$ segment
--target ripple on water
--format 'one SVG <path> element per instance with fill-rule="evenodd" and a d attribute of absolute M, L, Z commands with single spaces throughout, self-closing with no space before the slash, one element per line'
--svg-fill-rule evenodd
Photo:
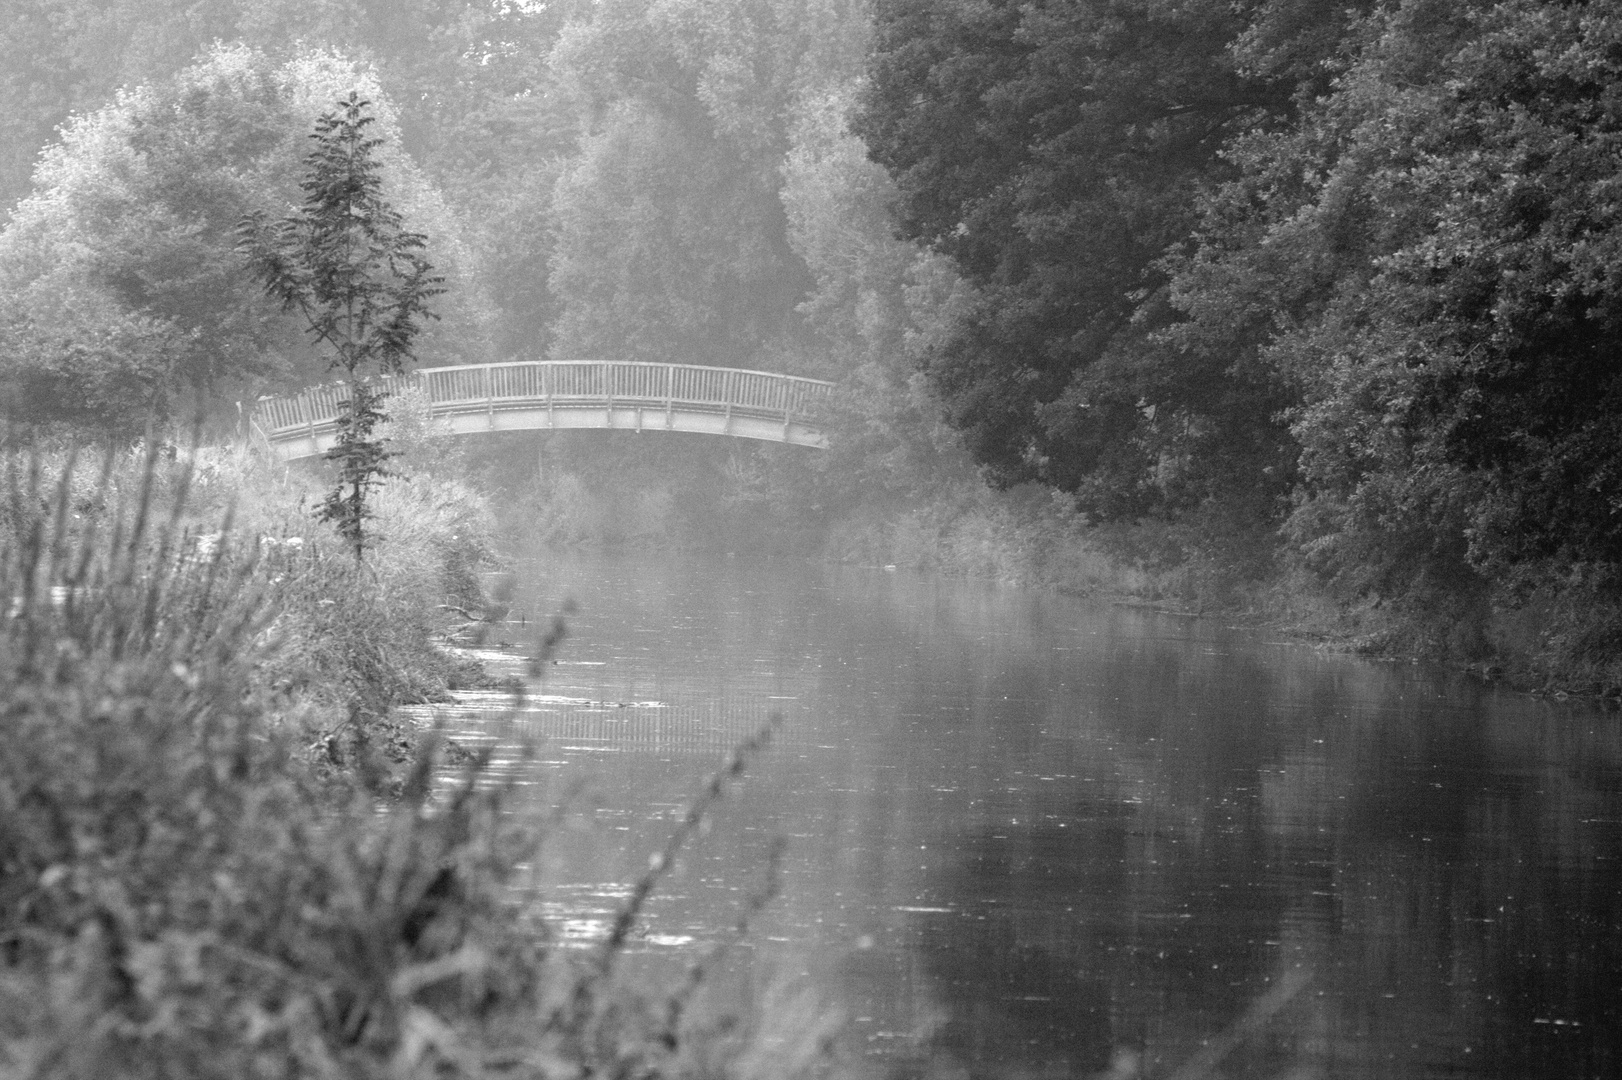
<path fill-rule="evenodd" d="M 1398 669 L 1271 643 L 1242 629 L 976 584 L 800 564 L 663 560 L 641 555 L 538 562 L 533 611 L 573 594 L 581 606 L 559 667 L 519 714 L 503 692 L 465 695 L 466 710 L 414 713 L 460 740 L 493 739 L 502 777 L 544 779 L 532 801 L 549 809 L 585 775 L 589 802 L 550 851 L 544 911 L 574 948 L 604 941 L 626 894 L 603 889 L 608 878 L 635 881 L 698 785 L 771 713 L 789 716 L 773 746 L 747 770 L 652 899 L 633 949 L 679 952 L 722 938 L 748 907 L 778 835 L 792 837 L 781 862 L 781 895 L 755 919 L 754 958 L 803 975 L 851 1016 L 853 1043 L 916 1075 L 1176 1075 L 1220 1045 L 1202 1075 L 1348 1077 L 1357 1080 L 1622 1075 L 1622 823 L 1622 740 L 1615 715 L 1519 698 L 1406 664 Z M 1269 996 L 1305 971 L 1310 990 Z"/>

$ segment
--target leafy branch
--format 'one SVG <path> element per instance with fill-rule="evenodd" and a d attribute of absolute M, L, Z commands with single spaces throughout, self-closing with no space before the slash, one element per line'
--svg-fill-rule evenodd
<path fill-rule="evenodd" d="M 239 224 L 237 249 L 285 312 L 299 311 L 315 344 L 331 351 L 330 366 L 342 370 L 352 390 L 339 405 L 336 441 L 325 457 L 338 466 L 338 482 L 316 512 L 319 520 L 332 522 L 359 559 L 364 552 L 368 492 L 387 475 L 385 441 L 374 436 L 387 395 L 371 382 L 371 373 L 398 374 L 413 357 L 412 346 L 425 320 L 436 318 L 427 301 L 446 290 L 423 253 L 427 237 L 405 229 L 403 216 L 384 199 L 382 169 L 375 153 L 383 141 L 368 134 L 370 103 L 353 91 L 317 121 L 302 187 L 306 199 L 296 213 L 271 224 L 261 212 L 248 216 Z"/>

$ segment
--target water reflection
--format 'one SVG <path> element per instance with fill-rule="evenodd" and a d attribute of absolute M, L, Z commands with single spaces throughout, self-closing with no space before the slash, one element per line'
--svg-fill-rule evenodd
<path fill-rule="evenodd" d="M 876 1074 L 931 1076 L 1408 1076 L 1594 1077 L 1622 1075 L 1622 746 L 1616 714 L 1511 695 L 1443 674 L 1326 655 L 1219 625 L 966 583 L 806 565 L 601 558 L 539 561 L 529 570 L 529 609 L 539 615 L 568 594 L 581 605 L 559 664 L 519 717 L 470 710 L 456 722 L 465 737 L 543 740 L 537 759 L 513 762 L 542 806 L 572 795 L 581 811 L 547 853 L 545 894 L 575 935 L 590 935 L 591 904 L 636 875 L 701 778 L 773 711 L 784 715 L 783 734 L 676 872 L 652 912 L 643 949 L 676 955 L 720 939 L 756 882 L 774 836 L 790 837 L 784 894 L 760 921 L 735 973 L 744 993 L 770 977 L 805 980 L 845 1009 L 850 1038 Z"/>

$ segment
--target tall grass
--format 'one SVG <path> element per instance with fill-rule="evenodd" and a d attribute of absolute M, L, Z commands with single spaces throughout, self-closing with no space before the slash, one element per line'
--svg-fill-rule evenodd
<path fill-rule="evenodd" d="M 36 1078 L 549 1077 L 694 1075 L 681 1013 L 690 985 L 638 996 L 611 978 L 628 929 L 686 833 L 676 835 L 599 952 L 573 959 L 512 901 L 518 870 L 541 838 L 502 811 L 504 793 L 477 758 L 436 786 L 435 738 L 417 741 L 387 797 L 368 764 L 366 712 L 387 696 L 404 597 L 432 574 L 418 565 L 356 567 L 334 543 L 242 527 L 242 519 L 275 517 L 261 504 L 237 515 L 237 526 L 202 528 L 190 517 L 223 480 L 149 458 L 139 470 L 117 463 L 91 469 L 39 460 L 11 464 L 0 537 L 0 1076 Z M 743 751 L 696 802 L 689 830 L 743 764 Z M 423 553 L 458 541 L 396 535 L 403 549 Z"/>

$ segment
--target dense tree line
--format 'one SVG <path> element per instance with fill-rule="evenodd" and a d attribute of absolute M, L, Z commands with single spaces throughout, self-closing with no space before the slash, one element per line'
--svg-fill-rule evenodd
<path fill-rule="evenodd" d="M 999 483 L 1038 480 L 1087 494 L 1090 507 L 1110 515 L 1139 514 L 1162 501 L 1185 502 L 1205 496 L 1224 471 L 1209 456 L 1252 456 L 1266 442 L 1272 395 L 1254 379 L 1227 376 L 1224 364 L 1166 363 L 1144 340 L 1167 321 L 1163 254 L 1193 227 L 1197 194 L 1223 169 L 1219 154 L 1227 137 L 1287 105 L 1289 93 L 1275 84 L 1242 79 L 1228 60 L 1225 46 L 1243 25 L 1227 2 L 1168 5 L 1121 3 L 918 3 L 882 6 L 871 86 L 857 129 L 899 184 L 899 228 L 946 255 L 977 288 L 974 306 L 926 361 L 932 384 L 975 455 Z M 1187 461 L 1158 485 L 1145 482 L 1155 463 Z"/>
<path fill-rule="evenodd" d="M 1037 479 L 1072 493 L 1094 518 L 1159 517 L 1282 528 L 1294 554 L 1352 596 L 1461 599 L 1495 586 L 1505 602 L 1576 584 L 1589 599 L 1615 593 L 1622 562 L 1618 333 L 1622 4 L 1409 0 L 1359 7 L 1299 0 L 1203 4 L 880 0 L 869 87 L 856 126 L 897 183 L 899 229 L 945 255 L 974 286 L 974 300 L 923 359 L 931 385 L 994 480 Z"/>

